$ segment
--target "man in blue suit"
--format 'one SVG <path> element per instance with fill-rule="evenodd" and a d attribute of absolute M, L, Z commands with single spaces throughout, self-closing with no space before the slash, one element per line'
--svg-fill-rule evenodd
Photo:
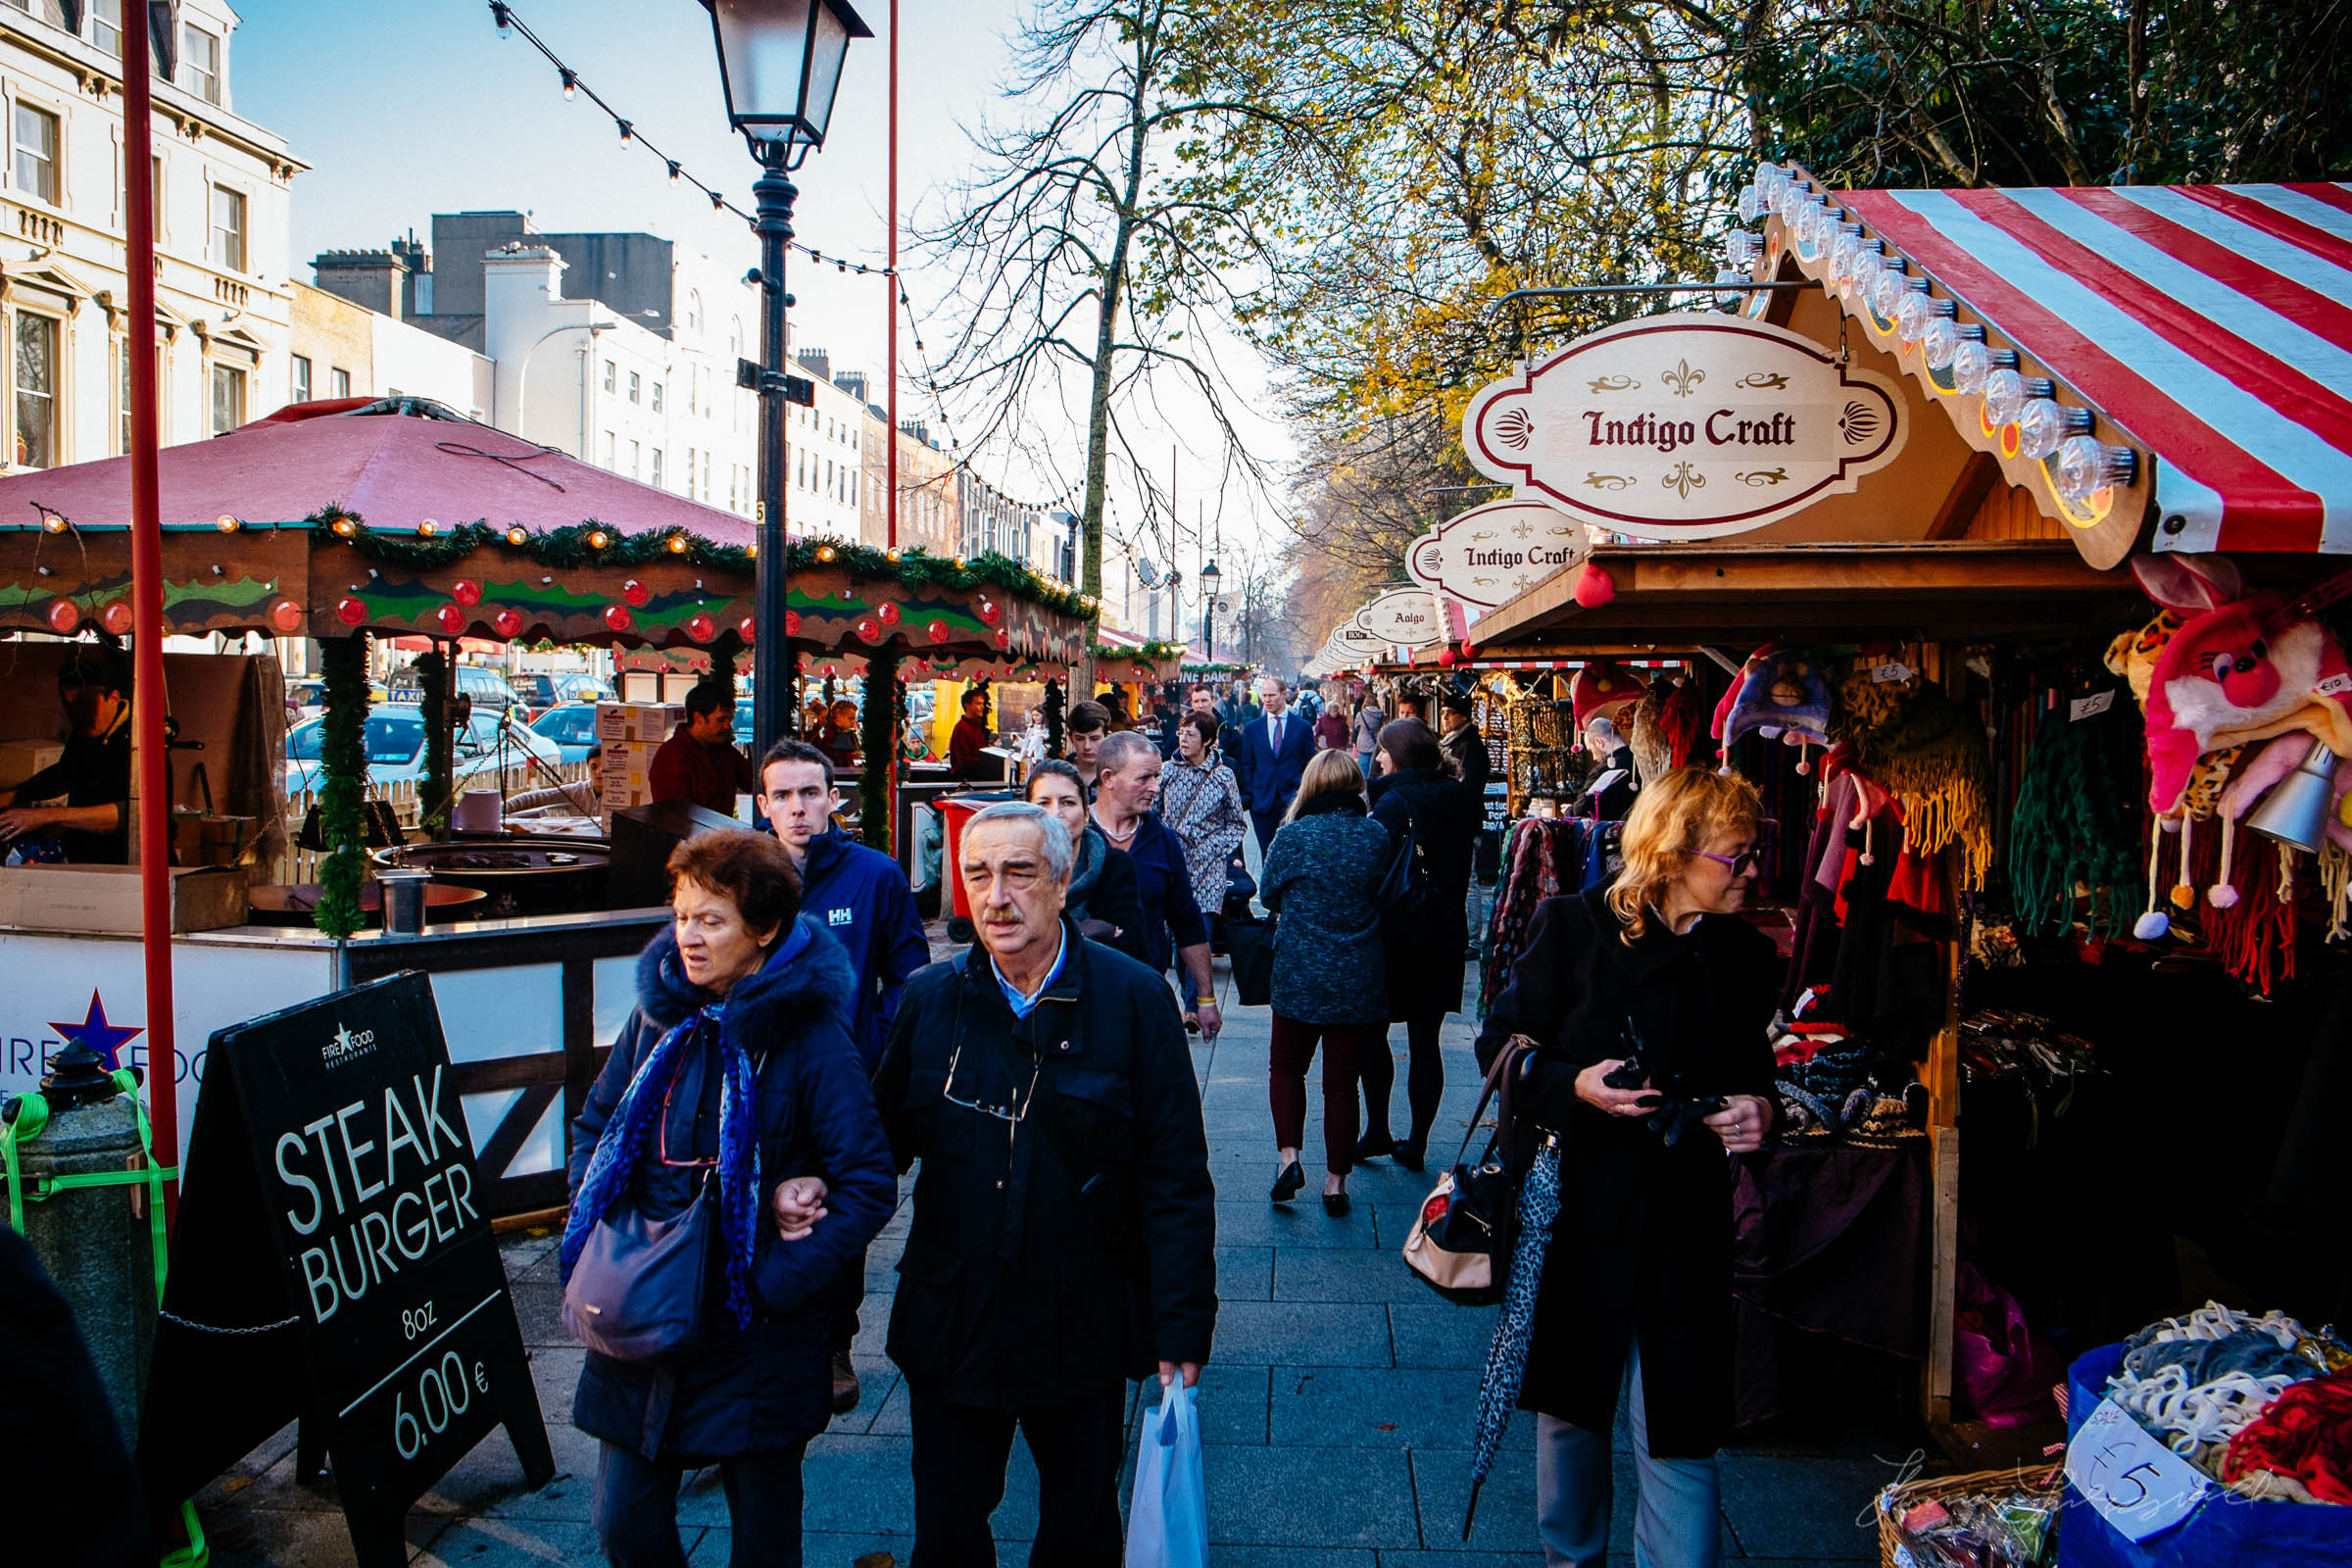
<path fill-rule="evenodd" d="M 1243 725 L 1239 748 L 1240 780 L 1261 852 L 1269 843 L 1299 786 L 1304 769 L 1315 749 L 1310 722 L 1288 710 L 1288 693 L 1281 680 L 1268 678 L 1259 683 L 1263 716 Z"/>

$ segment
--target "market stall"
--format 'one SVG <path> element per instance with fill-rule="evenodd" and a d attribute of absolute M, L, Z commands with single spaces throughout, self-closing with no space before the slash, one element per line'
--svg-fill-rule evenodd
<path fill-rule="evenodd" d="M 328 689 L 320 897 L 313 929 L 246 925 L 241 889 L 233 912 L 194 915 L 172 944 L 180 1083 L 201 1082 L 204 1041 L 219 1026 L 407 966 L 431 971 L 495 1211 L 560 1201 L 565 1129 L 629 1004 L 633 956 L 663 916 L 659 908 L 609 907 L 598 873 L 611 846 L 576 834 L 552 847 L 489 800 L 488 837 L 448 849 L 435 880 L 471 885 L 514 870 L 517 855 L 546 861 L 527 916 L 436 924 L 406 937 L 364 926 L 360 890 L 380 868 L 368 850 L 365 649 L 371 635 L 653 647 L 730 662 L 752 637 L 753 527 L 747 520 L 592 467 L 410 399 L 367 405 L 299 406 L 208 442 L 165 450 L 161 464 L 165 632 L 260 632 L 319 639 Z M 1071 659 L 1086 629 L 1082 604 L 999 557 L 956 561 L 804 539 L 791 544 L 787 635 L 808 660 L 857 649 L 859 661 Z M 0 479 L 0 632 L 24 633 L 17 658 L 81 635 L 130 635 L 125 459 Z M 0 938 L 28 1018 L 85 1018 L 70 1028 L 29 1023 L 0 1072 L 0 1085 L 27 1088 L 68 1038 L 102 1039 L 139 1060 L 137 932 L 95 930 L 45 895 L 52 866 L 0 867 L 15 915 Z M 282 711 L 270 660 L 239 663 L 278 726 L 254 728 L 190 670 L 229 666 L 218 655 L 172 665 L 162 699 L 201 742 L 218 810 L 256 822 L 232 856 L 236 880 L 268 879 L 269 845 L 302 826 L 284 819 Z M 427 821 L 455 814 L 449 786 L 447 660 L 423 690 Z M 193 806 L 186 763 L 174 764 L 169 809 Z M 869 719 L 890 724 L 895 703 L 867 704 Z"/>
<path fill-rule="evenodd" d="M 1822 193 L 1797 170 L 1763 172 L 1734 258 L 1760 283 L 1738 315 L 1646 317 L 1539 358 L 1472 401 L 1464 444 L 1484 471 L 1586 522 L 1588 552 L 1479 618 L 1474 657 L 1565 668 L 1585 660 L 1687 651 L 1727 761 L 1758 781 L 1781 831 L 1764 886 L 1797 988 L 1781 1050 L 1785 1124 L 1796 1133 L 1746 1193 L 1740 1299 L 1757 1314 L 1919 1359 L 1924 1408 L 1958 1453 L 2047 1417 L 2048 1343 L 2094 1344 L 2180 1301 L 2180 1244 L 2224 1277 L 2325 1305 L 2344 1300 L 2342 1266 L 2297 1259 L 2290 1226 L 2316 1222 L 2315 1178 L 2344 1166 L 2291 1134 L 2344 1106 L 2319 1013 L 2346 967 L 2323 942 L 2345 882 L 2321 830 L 2255 817 L 2283 791 L 2330 801 L 2336 661 L 2328 517 L 2352 514 L 2352 378 L 2305 324 L 2345 289 L 2342 189 Z M 2147 1122 L 2215 1038 L 2237 1043 L 2232 1077 L 2262 1103 L 2198 1127 L 2199 1166 L 2242 1173 L 2230 1191 L 2145 1168 Z M 2171 708 L 2212 682 L 2225 710 L 2210 724 Z M 2053 1209 L 2108 1215 L 2052 1248 Z M 1808 1028 L 1795 1007 L 1816 987 L 1836 1007 Z M 2276 637 L 2312 662 L 2270 678 Z M 1802 1160 L 1820 1168 L 1775 1187 L 1773 1171 Z"/>

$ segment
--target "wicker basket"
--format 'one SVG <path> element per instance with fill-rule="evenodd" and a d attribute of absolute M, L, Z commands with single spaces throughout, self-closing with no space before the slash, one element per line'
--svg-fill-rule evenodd
<path fill-rule="evenodd" d="M 1874 1504 L 1883 1568 L 1894 1568 L 1900 1540 L 1895 1520 L 1901 1513 L 1923 1501 L 1999 1490 L 2016 1490 L 2047 1496 L 2055 1503 L 2063 1487 L 2063 1464 L 2042 1467 L 1988 1470 L 1896 1483 L 1884 1490 Z"/>

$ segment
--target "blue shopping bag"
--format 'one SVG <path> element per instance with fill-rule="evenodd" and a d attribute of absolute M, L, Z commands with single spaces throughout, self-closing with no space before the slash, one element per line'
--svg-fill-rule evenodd
<path fill-rule="evenodd" d="M 1187 1388 L 1180 1380 L 1165 1387 L 1161 1402 L 1144 1412 L 1126 1540 L 1125 1568 L 1208 1568 L 1207 1523 L 1197 1388 Z"/>

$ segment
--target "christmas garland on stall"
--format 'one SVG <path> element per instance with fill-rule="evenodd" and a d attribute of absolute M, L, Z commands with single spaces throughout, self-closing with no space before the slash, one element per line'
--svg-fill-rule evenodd
<path fill-rule="evenodd" d="M 358 891 L 364 878 L 364 782 L 366 774 L 365 728 L 368 705 L 366 633 L 320 639 L 324 704 L 321 745 L 322 785 L 318 807 L 321 837 L 328 850 L 319 869 L 320 893 L 313 922 L 319 931 L 339 940 L 351 937 L 363 922 Z"/>
<path fill-rule="evenodd" d="M 864 684 L 860 743 L 865 764 L 860 782 L 860 840 L 866 847 L 890 854 L 895 825 L 892 797 L 900 716 L 905 710 L 904 682 L 897 676 L 899 658 L 895 650 L 881 649 L 869 655 Z"/>
<path fill-rule="evenodd" d="M 499 528 L 480 520 L 454 525 L 420 524 L 412 534 L 369 528 L 354 514 L 330 508 L 306 519 L 307 525 L 333 533 L 366 559 L 429 571 L 453 566 L 476 550 L 502 543 L 547 567 L 562 569 L 602 564 L 631 566 L 674 559 L 695 565 L 751 570 L 757 558 L 751 547 L 723 543 L 681 529 L 630 533 L 591 519 L 551 529 Z M 800 539 L 788 544 L 784 557 L 787 572 L 838 565 L 859 578 L 895 582 L 909 590 L 936 587 L 969 590 L 993 586 L 1067 615 L 1092 615 L 1095 602 L 1078 592 L 1054 585 L 1016 560 L 992 551 L 968 558 L 937 558 L 917 546 L 897 552 L 834 539 Z M 1151 645 L 1176 654 L 1175 645 Z"/>
<path fill-rule="evenodd" d="M 1138 647 L 1115 647 L 1098 642 L 1093 645 L 1093 653 L 1098 662 L 1121 662 L 1156 664 L 1180 658 L 1183 651 L 1183 645 L 1169 642 L 1150 641 Z"/>
<path fill-rule="evenodd" d="M 447 658 L 437 645 L 418 658 L 414 665 L 419 681 L 419 711 L 424 731 L 423 771 L 418 824 L 428 832 L 437 832 L 449 819 L 454 792 L 453 732 L 450 698 L 452 680 Z"/>

